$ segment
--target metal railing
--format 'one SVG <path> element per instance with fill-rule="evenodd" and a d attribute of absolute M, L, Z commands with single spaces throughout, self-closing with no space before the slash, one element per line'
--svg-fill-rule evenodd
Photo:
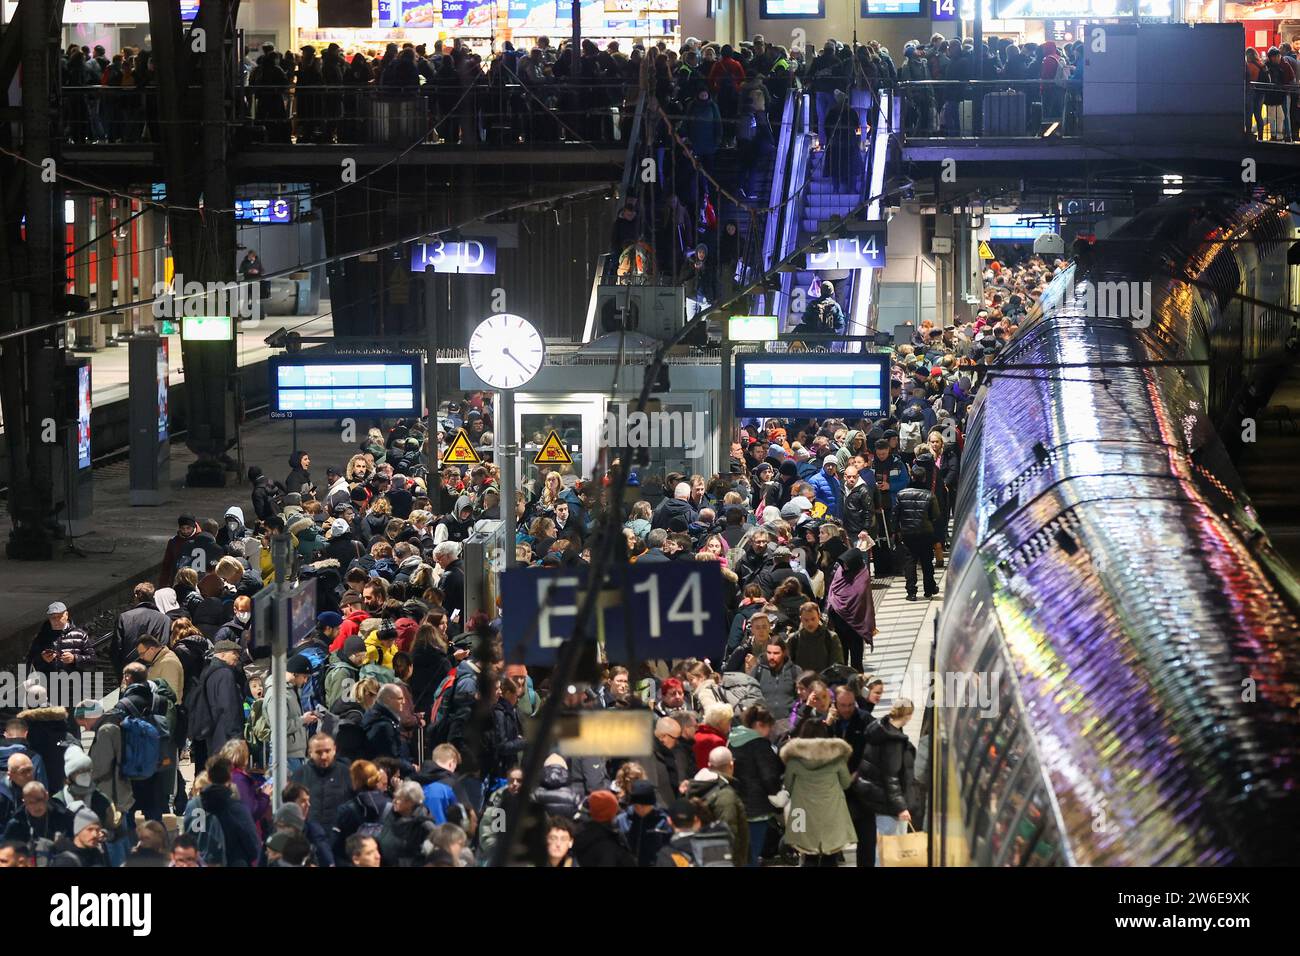
<path fill-rule="evenodd" d="M 932 138 L 1037 138 L 1048 123 L 1059 122 L 1063 136 L 1077 135 L 1082 104 L 1082 82 L 1068 82 L 1063 86 L 1051 81 L 1034 79 L 1030 80 L 914 81 L 900 82 L 896 88 L 901 104 L 902 133 L 910 140 Z"/>
<path fill-rule="evenodd" d="M 1243 89 L 1243 99 L 1244 131 L 1249 135 L 1263 141 L 1274 142 L 1296 142 L 1300 135 L 1300 126 L 1294 122 L 1293 111 L 1300 103 L 1300 84 L 1292 85 L 1258 82 L 1246 82 Z"/>
<path fill-rule="evenodd" d="M 617 147 L 625 140 L 639 90 L 624 83 L 583 83 L 550 80 L 502 82 L 479 76 L 471 85 L 433 80 L 416 86 L 341 85 L 241 86 L 236 93 L 234 125 L 248 141 L 279 144 L 482 145 L 556 144 L 581 141 Z M 162 138 L 156 87 L 63 87 L 61 101 L 62 135 L 72 143 L 157 143 Z"/>

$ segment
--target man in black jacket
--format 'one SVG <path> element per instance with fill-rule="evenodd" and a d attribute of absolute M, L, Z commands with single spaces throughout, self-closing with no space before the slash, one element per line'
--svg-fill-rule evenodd
<path fill-rule="evenodd" d="M 451 620 L 464 626 L 463 614 L 465 595 L 465 576 L 460 560 L 460 542 L 444 541 L 434 548 L 434 561 L 444 570 L 438 586 L 443 591 L 443 606 Z"/>
<path fill-rule="evenodd" d="M 243 705 L 245 678 L 238 668 L 242 654 L 240 646 L 233 641 L 221 640 L 214 645 L 212 659 L 200 676 L 194 701 L 186 700 L 190 710 L 190 727 L 193 740 L 192 752 L 201 747 L 201 753 L 193 754 L 196 766 L 202 766 L 208 755 L 217 753 L 228 740 L 242 738 L 244 723 Z"/>
<path fill-rule="evenodd" d="M 872 721 L 871 717 L 859 707 L 854 691 L 847 685 L 841 685 L 835 690 L 833 721 L 831 725 L 832 735 L 848 742 L 852 748 L 848 763 L 850 773 L 856 772 L 861 761 L 866 742 L 866 732 Z"/>
<path fill-rule="evenodd" d="M 353 797 L 348 763 L 338 759 L 334 739 L 326 733 L 317 733 L 311 737 L 308 743 L 308 760 L 291 775 L 291 782 L 306 786 L 311 798 L 311 818 L 328 833 L 333 829 L 339 807 Z"/>
<path fill-rule="evenodd" d="M 911 485 L 899 492 L 895 512 L 895 524 L 903 541 L 904 572 L 908 601 L 917 601 L 917 564 L 921 564 L 924 580 L 924 596 L 929 599 L 939 594 L 934 575 L 934 554 L 932 549 L 940 514 L 937 498 L 927 487 L 928 472 L 923 466 L 914 466 L 911 472 Z"/>
<path fill-rule="evenodd" d="M 856 544 L 859 534 L 865 531 L 869 536 L 873 536 L 875 521 L 875 500 L 876 490 L 874 476 L 869 470 L 867 480 L 860 480 L 858 467 L 850 464 L 844 470 L 843 522 L 845 531 L 851 546 Z"/>
<path fill-rule="evenodd" d="M 407 758 L 400 731 L 400 715 L 402 708 L 403 691 L 399 685 L 390 683 L 383 685 L 371 708 L 364 715 L 361 726 L 366 736 L 366 751 L 368 759 L 373 760 L 380 757 L 389 757 L 399 760 L 408 774 L 415 769 Z"/>
<path fill-rule="evenodd" d="M 140 582 L 134 588 L 135 605 L 119 615 L 114 638 L 110 650 L 110 657 L 115 667 L 120 670 L 136 659 L 139 639 L 146 636 L 155 637 L 163 646 L 167 645 L 170 634 L 170 622 L 166 615 L 159 611 L 155 603 L 155 588 L 151 582 Z"/>

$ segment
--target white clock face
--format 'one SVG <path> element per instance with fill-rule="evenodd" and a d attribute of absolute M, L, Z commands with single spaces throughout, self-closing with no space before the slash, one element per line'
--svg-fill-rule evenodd
<path fill-rule="evenodd" d="M 471 337 L 469 345 L 470 364 L 477 375 L 490 386 L 497 389 L 514 389 L 525 385 L 537 374 L 545 359 L 545 346 L 542 337 L 532 325 L 520 316 L 504 313 L 491 316 L 478 325 Z"/>

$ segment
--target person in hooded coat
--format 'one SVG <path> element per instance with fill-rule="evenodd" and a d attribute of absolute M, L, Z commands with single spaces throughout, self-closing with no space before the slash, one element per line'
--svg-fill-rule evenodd
<path fill-rule="evenodd" d="M 853 545 L 844 549 L 834 561 L 826 603 L 832 627 L 839 636 L 849 664 L 860 673 L 863 669 L 864 646 L 873 649 L 876 630 L 870 571 L 863 552 Z"/>
<path fill-rule="evenodd" d="M 292 493 L 298 493 L 304 496 L 314 493 L 314 489 L 308 469 L 310 465 L 310 457 L 306 451 L 297 450 L 289 458 L 290 471 L 285 482 L 285 487 Z"/>
<path fill-rule="evenodd" d="M 264 521 L 278 513 L 277 502 L 285 492 L 285 487 L 266 476 L 261 468 L 256 466 L 251 466 L 248 470 L 248 479 L 252 487 L 251 493 L 254 516 L 256 520 Z"/>
<path fill-rule="evenodd" d="M 829 729 L 822 720 L 809 720 L 802 724 L 795 735 L 779 752 L 785 767 L 783 784 L 790 796 L 791 813 L 801 813 L 801 825 L 787 827 L 786 842 L 803 855 L 803 866 L 835 866 L 835 855 L 858 839 L 846 802 L 845 790 L 853 780 L 846 765 L 853 748 L 847 741 L 829 736 Z"/>
<path fill-rule="evenodd" d="M 249 534 L 246 525 L 243 510 L 238 506 L 231 506 L 226 510 L 222 527 L 218 531 L 216 538 L 217 544 L 227 549 L 232 542 L 241 540 Z"/>

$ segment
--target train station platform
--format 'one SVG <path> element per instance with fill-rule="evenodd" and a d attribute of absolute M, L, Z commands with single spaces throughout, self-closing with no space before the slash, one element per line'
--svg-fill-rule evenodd
<path fill-rule="evenodd" d="M 915 709 L 905 731 L 914 745 L 919 745 L 920 732 L 929 683 L 930 659 L 935 633 L 935 623 L 942 606 L 945 569 L 937 569 L 935 574 L 940 596 L 928 600 L 921 596 L 915 603 L 906 600 L 906 586 L 902 573 L 873 581 L 877 633 L 873 650 L 864 656 L 864 671 L 884 679 L 884 694 L 873 715 L 882 718 L 897 699 L 906 698 L 913 702 Z"/>
<path fill-rule="evenodd" d="M 54 561 L 29 562 L 7 559 L 0 550 L 0 574 L 6 582 L 6 613 L 0 617 L 0 666 L 23 659 L 51 601 L 62 601 L 70 608 L 74 622 L 88 629 L 96 639 L 111 630 L 117 614 L 130 602 L 133 585 L 142 580 L 156 581 L 167 540 L 175 533 L 177 517 L 183 513 L 220 520 L 230 505 L 242 507 L 246 520 L 251 519 L 251 491 L 244 477 L 249 465 L 257 464 L 276 480 L 283 480 L 289 471 L 288 458 L 293 449 L 292 424 L 263 418 L 245 424 L 241 430 L 239 447 L 230 454 L 243 462 L 240 474 L 227 473 L 226 488 L 185 488 L 186 468 L 195 458 L 180 441 L 171 445 L 171 500 L 159 506 L 132 507 L 129 502 L 129 464 L 125 459 L 95 468 L 93 476 L 93 510 L 89 532 L 69 541 L 66 548 L 56 541 Z M 332 421 L 300 421 L 297 426 L 297 446 L 312 455 L 312 474 L 323 481 L 328 465 L 344 466 L 356 443 L 344 444 Z"/>

